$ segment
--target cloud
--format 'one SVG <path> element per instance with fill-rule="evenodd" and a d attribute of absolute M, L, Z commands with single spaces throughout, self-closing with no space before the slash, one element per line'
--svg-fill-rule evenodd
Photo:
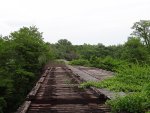
<path fill-rule="evenodd" d="M 3 22 L 5 23 L 5 24 L 10 27 L 14 27 L 12 28 L 17 27 L 28 26 L 35 25 L 37 23 L 35 21 L 29 20 L 24 21 L 26 20 L 8 20 Z"/>
<path fill-rule="evenodd" d="M 43 35 L 46 41 L 52 42 L 56 42 L 58 40 L 62 38 L 66 38 L 75 44 L 92 43 L 90 44 L 103 43 L 106 45 L 123 43 L 127 38 L 131 32 L 131 29 L 130 29 L 134 22 L 138 21 L 141 19 L 149 19 L 150 15 L 148 12 L 150 9 L 150 0 L 123 0 L 125 1 L 117 0 L 12 0 L 1 0 L 0 15 L 0 34 L 8 34 L 13 31 L 18 29 L 23 26 L 27 26 L 36 25 L 40 31 L 45 33 Z"/>

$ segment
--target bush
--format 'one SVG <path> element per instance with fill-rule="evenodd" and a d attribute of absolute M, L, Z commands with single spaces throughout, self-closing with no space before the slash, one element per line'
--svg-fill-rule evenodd
<path fill-rule="evenodd" d="M 79 59 L 77 60 L 73 60 L 69 63 L 72 65 L 76 65 L 85 66 L 89 66 L 90 64 L 88 60 L 83 59 Z"/>
<path fill-rule="evenodd" d="M 146 97 L 148 96 L 142 93 L 132 93 L 134 94 L 130 94 L 124 97 L 119 97 L 115 99 L 107 101 L 106 103 L 110 106 L 111 106 L 111 108 L 112 112 L 116 113 L 120 112 L 135 113 L 146 113 L 144 112 L 148 111 L 150 102 L 150 99 Z"/>
<path fill-rule="evenodd" d="M 99 68 L 104 69 L 110 71 L 116 72 L 117 71 L 119 67 L 123 67 L 125 65 L 129 65 L 129 63 L 125 61 L 116 59 L 114 59 L 108 56 L 109 57 L 101 58 L 95 57 L 91 57 L 90 60 L 82 59 L 73 60 L 69 63 L 72 65 L 88 66 L 96 67 Z"/>
<path fill-rule="evenodd" d="M 111 100 L 107 102 L 108 106 L 109 104 L 113 112 L 117 113 L 121 112 L 134 113 L 143 113 L 149 110 L 150 110 L 150 66 L 144 65 L 146 66 L 141 66 L 137 64 L 132 64 L 132 65 L 119 68 L 118 69 L 115 76 L 111 78 L 109 78 L 100 82 L 90 82 L 82 83 L 81 86 L 84 87 L 88 87 L 92 86 L 100 88 L 105 88 L 118 92 L 126 92 L 127 96 L 123 97 L 119 97 L 114 100 Z"/>
<path fill-rule="evenodd" d="M 132 66 L 127 66 L 123 68 L 118 69 L 118 70 L 115 75 L 114 77 L 110 78 L 107 79 L 99 82 L 89 82 L 82 84 L 82 85 L 86 87 L 87 86 L 92 86 L 100 88 L 107 88 L 114 91 L 132 92 L 141 92 L 145 86 L 147 86 L 150 81 L 150 66 L 144 66 L 134 65 L 130 65 Z"/>
<path fill-rule="evenodd" d="M 116 72 L 115 71 L 120 67 L 124 67 L 122 66 L 127 65 L 127 62 L 117 59 L 114 59 L 108 56 L 109 57 L 101 58 L 95 58 L 90 60 L 91 65 L 94 67 L 101 68 L 107 70 Z"/>

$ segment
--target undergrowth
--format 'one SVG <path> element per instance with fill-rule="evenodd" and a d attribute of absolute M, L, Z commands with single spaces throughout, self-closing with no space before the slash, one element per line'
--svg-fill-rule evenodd
<path fill-rule="evenodd" d="M 68 64 L 74 65 L 87 66 L 91 65 L 89 64 L 91 63 L 87 60 L 83 59 L 76 59 L 78 60 L 73 60 Z"/>
<path fill-rule="evenodd" d="M 113 91 L 118 92 L 125 92 L 127 95 L 123 97 L 119 97 L 115 99 L 111 100 L 109 100 L 106 102 L 111 108 L 114 113 L 124 112 L 131 113 L 143 113 L 149 110 L 150 110 L 150 66 L 144 65 L 146 66 L 141 66 L 137 64 L 133 64 L 131 65 L 118 68 L 116 73 L 115 76 L 104 80 L 100 82 L 86 82 L 81 84 L 82 87 L 89 87 L 91 86 L 99 88 L 106 88 Z"/>

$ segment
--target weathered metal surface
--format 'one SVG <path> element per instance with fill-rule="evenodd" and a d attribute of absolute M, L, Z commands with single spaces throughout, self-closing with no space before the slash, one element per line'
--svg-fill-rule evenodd
<path fill-rule="evenodd" d="M 78 66 L 73 66 L 67 65 L 68 68 L 71 69 L 74 74 L 80 78 L 85 82 L 90 81 L 95 81 L 95 82 L 103 80 L 113 76 L 114 73 L 112 72 L 100 69 L 88 67 Z M 105 98 L 112 99 L 117 97 L 118 96 L 123 96 L 126 94 L 123 92 L 114 92 L 107 89 L 103 89 L 91 87 L 91 89 L 95 91 L 95 92 L 101 96 L 103 96 Z"/>
<path fill-rule="evenodd" d="M 73 67 L 74 66 L 67 65 L 69 69 L 73 70 L 72 71 L 75 75 L 79 75 L 81 79 L 82 79 L 86 81 L 100 81 L 98 79 L 93 77 L 86 73 L 78 69 Z"/>

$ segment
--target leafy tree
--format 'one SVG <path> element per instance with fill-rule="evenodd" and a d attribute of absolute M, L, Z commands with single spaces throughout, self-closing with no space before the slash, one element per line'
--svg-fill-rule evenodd
<path fill-rule="evenodd" d="M 62 39 L 58 40 L 58 41 L 57 45 L 66 46 L 71 46 L 73 44 L 71 42 L 66 39 Z"/>
<path fill-rule="evenodd" d="M 141 39 L 147 47 L 150 47 L 150 20 L 141 20 L 138 22 L 134 23 L 133 27 L 131 28 L 135 30 L 132 32 L 134 33 L 130 34 Z"/>
<path fill-rule="evenodd" d="M 120 59 L 121 59 L 122 52 L 124 51 L 124 45 L 120 45 L 122 44 L 118 45 L 112 45 L 107 47 L 108 51 L 107 49 L 108 53 L 108 56 L 112 56 L 110 57 L 117 59 L 115 58 Z"/>
<path fill-rule="evenodd" d="M 34 26 L 30 27 L 25 27 L 21 28 L 17 31 L 13 32 L 8 36 L 4 37 L 0 36 L 0 112 L 8 113 L 14 111 L 22 102 L 27 94 L 31 89 L 35 81 L 38 77 L 38 74 L 42 68 L 43 65 L 49 60 L 53 58 L 53 54 L 50 47 L 44 42 L 42 37 L 42 33 L 38 31 L 38 29 Z"/>
<path fill-rule="evenodd" d="M 97 50 L 95 49 L 97 48 L 96 45 L 84 44 L 85 45 L 80 45 L 76 46 L 76 50 L 80 57 L 81 58 L 85 59 L 90 60 L 91 57 L 96 55 Z"/>
<path fill-rule="evenodd" d="M 149 60 L 149 55 L 147 49 L 142 43 L 139 38 L 129 38 L 129 40 L 125 43 L 124 48 L 124 50 L 122 54 L 122 58 L 129 61 L 130 62 L 137 63 L 137 61 L 141 63 L 146 62 L 150 61 Z"/>
<path fill-rule="evenodd" d="M 76 58 L 77 57 L 76 52 L 71 42 L 66 39 L 60 39 L 56 44 L 56 48 L 58 51 L 57 50 L 58 54 L 58 56 L 57 54 L 58 58 L 66 59 L 67 60 L 71 60 Z"/>
<path fill-rule="evenodd" d="M 16 31 L 12 33 L 11 33 L 10 37 L 12 40 L 13 45 L 12 45 L 14 49 L 14 58 L 17 58 L 17 61 L 15 61 L 15 63 L 20 64 L 20 61 L 22 62 L 22 66 L 26 67 L 24 68 L 29 68 L 27 67 L 25 66 L 32 63 L 34 64 L 35 63 L 35 65 L 32 66 L 36 68 L 37 68 L 37 67 L 35 62 L 37 62 L 38 61 L 38 57 L 40 53 L 41 55 L 41 50 L 40 50 L 43 43 L 42 37 L 41 33 L 36 30 L 38 29 L 34 27 L 26 28 L 28 27 L 24 27 L 19 30 L 20 31 Z M 17 62 L 18 60 L 19 62 Z"/>

